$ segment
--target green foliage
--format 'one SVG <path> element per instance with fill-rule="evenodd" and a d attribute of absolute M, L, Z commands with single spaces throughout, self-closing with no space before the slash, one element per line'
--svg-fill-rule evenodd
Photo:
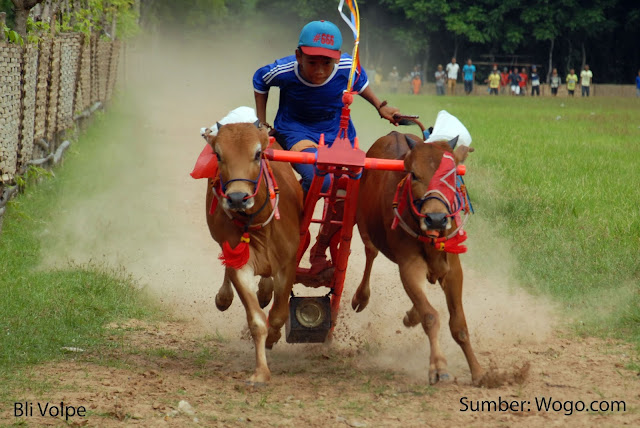
<path fill-rule="evenodd" d="M 22 46 L 24 45 L 24 41 L 21 35 L 15 31 L 5 26 L 3 30 L 5 34 L 5 38 L 10 42 Z"/>
<path fill-rule="evenodd" d="M 30 15 L 27 20 L 27 38 L 29 43 L 35 43 L 39 42 L 41 38 L 39 34 L 47 33 L 50 31 L 50 27 L 49 23 L 40 21 L 34 21 Z"/>
<path fill-rule="evenodd" d="M 207 29 L 222 21 L 229 14 L 226 0 L 186 0 L 179 2 L 168 0 L 158 0 L 142 4 L 145 21 L 148 27 L 157 27 L 161 25 L 170 29 L 183 31 L 191 33 Z"/>
<path fill-rule="evenodd" d="M 136 35 L 140 34 L 141 30 L 138 23 L 140 18 L 138 10 L 130 5 L 134 1 L 126 0 L 120 0 L 121 2 L 120 7 L 116 9 L 117 17 L 118 17 L 116 31 L 118 38 L 126 40 L 136 36 Z"/>
<path fill-rule="evenodd" d="M 6 17 L 6 22 L 9 27 L 13 28 L 15 25 L 14 16 L 15 18 L 14 6 L 12 0 L 0 0 L 0 12 L 6 12 L 7 16 Z"/>

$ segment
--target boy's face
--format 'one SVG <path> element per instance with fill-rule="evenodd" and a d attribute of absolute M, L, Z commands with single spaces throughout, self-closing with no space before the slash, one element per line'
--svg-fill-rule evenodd
<path fill-rule="evenodd" d="M 334 66 L 339 60 L 323 56 L 312 56 L 304 54 L 298 49 L 296 52 L 296 56 L 299 66 L 299 72 L 303 78 L 313 84 L 321 84 L 325 82 L 332 73 L 334 69 Z"/>

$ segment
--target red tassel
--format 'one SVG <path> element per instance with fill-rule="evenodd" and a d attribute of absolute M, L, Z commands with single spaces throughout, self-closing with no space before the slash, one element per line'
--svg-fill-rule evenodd
<path fill-rule="evenodd" d="M 467 239 L 467 235 L 464 231 L 460 231 L 458 234 L 444 243 L 444 251 L 447 252 L 457 254 L 464 253 L 467 251 L 467 247 L 464 245 L 459 245 Z"/>
<path fill-rule="evenodd" d="M 238 245 L 232 249 L 228 242 L 225 241 L 222 246 L 222 252 L 218 257 L 222 262 L 223 265 L 234 269 L 240 269 L 248 262 L 250 254 L 249 247 L 250 238 L 248 233 L 246 231 L 242 236 Z"/>

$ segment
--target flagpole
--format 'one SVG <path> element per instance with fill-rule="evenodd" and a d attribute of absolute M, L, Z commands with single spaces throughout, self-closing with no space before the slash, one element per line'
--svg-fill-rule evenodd
<path fill-rule="evenodd" d="M 342 10 L 345 0 L 341 0 L 338 7 L 338 10 L 341 16 L 353 32 L 354 38 L 354 46 L 352 58 L 352 64 L 348 81 L 347 92 L 351 92 L 353 85 L 355 73 L 359 65 L 359 52 L 360 32 L 359 9 L 356 0 L 346 0 L 351 13 L 351 20 L 345 16 Z"/>

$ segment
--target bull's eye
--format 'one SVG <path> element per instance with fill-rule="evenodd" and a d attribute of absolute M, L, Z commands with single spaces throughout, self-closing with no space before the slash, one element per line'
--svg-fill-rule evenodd
<path fill-rule="evenodd" d="M 215 156 L 216 156 L 218 162 L 221 162 L 222 160 L 220 154 L 217 152 L 215 152 Z"/>
<path fill-rule="evenodd" d="M 420 177 L 418 177 L 412 170 L 411 175 L 412 180 L 419 181 L 420 181 Z"/>
<path fill-rule="evenodd" d="M 254 157 L 254 161 L 259 161 L 261 158 L 262 154 L 261 150 L 257 150 Z"/>

